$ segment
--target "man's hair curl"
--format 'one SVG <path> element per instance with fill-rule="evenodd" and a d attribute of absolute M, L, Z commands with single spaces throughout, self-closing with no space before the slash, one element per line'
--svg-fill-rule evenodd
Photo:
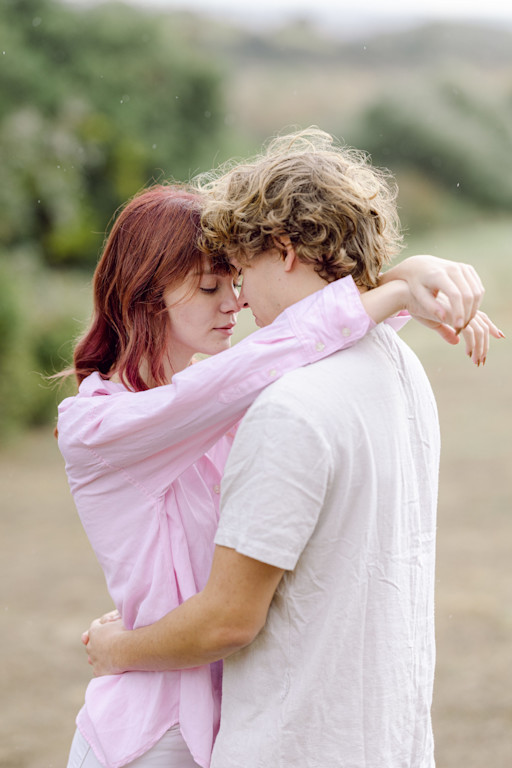
<path fill-rule="evenodd" d="M 276 248 L 283 250 L 280 239 L 284 235 L 289 237 L 301 262 L 313 265 L 318 274 L 328 282 L 351 274 L 360 287 L 375 288 L 383 264 L 387 263 L 400 251 L 402 238 L 396 204 L 397 188 L 389 171 L 372 167 L 367 153 L 337 143 L 330 135 L 314 127 L 272 139 L 262 153 L 247 162 L 222 166 L 217 172 L 199 176 L 195 181 L 203 196 L 201 248 L 211 253 L 236 257 L 239 262 L 247 263 L 258 254 Z"/>

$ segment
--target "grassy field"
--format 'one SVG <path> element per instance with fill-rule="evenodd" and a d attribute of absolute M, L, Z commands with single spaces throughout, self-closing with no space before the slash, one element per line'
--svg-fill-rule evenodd
<path fill-rule="evenodd" d="M 449 348 L 434 334 L 411 324 L 402 333 L 423 361 L 437 395 L 443 438 L 439 515 L 437 597 L 438 661 L 433 715 L 438 768 L 508 768 L 512 763 L 512 687 L 510 683 L 510 649 L 512 645 L 512 484 L 510 479 L 512 464 L 512 363 L 509 340 L 512 336 L 512 309 L 509 295 L 512 287 L 512 222 L 477 223 L 464 231 L 435 232 L 410 245 L 409 252 L 429 252 L 471 262 L 477 266 L 488 288 L 484 306 L 509 338 L 494 345 L 485 368 L 476 369 L 467 359 L 462 348 Z M 57 448 L 50 428 L 20 437 L 0 453 L 2 506 L 0 548 L 3 577 L 0 582 L 0 629 L 3 651 L 1 670 L 2 716 L 0 723 L 0 765 L 4 768 L 60 768 L 65 762 L 74 727 L 74 717 L 81 704 L 89 673 L 79 636 L 92 617 L 112 607 L 100 573 L 74 511 Z"/>

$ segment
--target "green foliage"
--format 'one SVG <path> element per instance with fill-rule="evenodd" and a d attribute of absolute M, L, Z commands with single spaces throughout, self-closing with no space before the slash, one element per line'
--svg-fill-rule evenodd
<path fill-rule="evenodd" d="M 72 318 L 69 307 L 50 311 L 34 301 L 34 296 L 46 287 L 46 278 L 40 274 L 27 275 L 27 270 L 16 269 L 4 259 L 0 261 L 0 403 L 0 441 L 17 429 L 47 423 L 55 418 L 57 403 L 74 388 L 74 382 L 70 380 L 60 384 L 50 380 L 50 376 L 68 366 L 71 362 L 73 341 L 78 331 L 77 321 Z"/>
<path fill-rule="evenodd" d="M 19 298 L 19 291 L 6 264 L 0 262 L 0 416 L 0 436 L 9 432 L 12 427 L 18 423 L 24 412 L 23 394 L 20 398 L 20 388 L 23 383 L 23 373 L 28 363 L 24 342 L 26 330 L 22 308 Z"/>
<path fill-rule="evenodd" d="M 482 98 L 477 101 L 460 87 L 445 83 L 434 89 L 424 88 L 420 94 L 411 93 L 383 99 L 369 107 L 361 118 L 358 133 L 359 145 L 371 153 L 374 164 L 391 167 L 399 177 L 415 175 L 418 181 L 416 192 L 429 185 L 433 189 L 437 188 L 437 208 L 440 216 L 447 212 L 452 215 L 465 204 L 474 209 L 509 211 L 512 205 L 512 114 L 507 117 Z M 409 203 L 402 197 L 406 209 L 418 208 L 418 196 Z M 423 223 L 432 223 L 427 215 Z"/>
<path fill-rule="evenodd" d="M 6 49 L 0 52 L 0 166 L 2 173 L 0 235 L 7 246 L 36 243 L 45 262 L 52 265 L 94 265 L 107 223 L 118 206 L 155 177 L 186 179 L 200 167 L 208 167 L 218 147 L 221 109 L 220 79 L 211 63 L 201 59 L 196 49 L 188 53 L 179 42 L 179 31 L 158 16 L 113 2 L 85 10 L 51 0 L 6 0 L 0 7 L 0 28 Z"/>

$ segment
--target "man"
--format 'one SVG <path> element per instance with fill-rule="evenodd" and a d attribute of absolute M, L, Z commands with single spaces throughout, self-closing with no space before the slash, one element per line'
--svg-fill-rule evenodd
<path fill-rule="evenodd" d="M 434 396 L 419 362 L 388 326 L 380 326 L 354 347 L 284 376 L 259 396 L 240 426 L 224 475 L 222 509 L 211 576 L 205 589 L 151 627 L 126 632 L 116 626 L 91 627 L 88 650 L 96 672 L 191 667 L 225 657 L 221 726 L 212 758 L 213 768 L 275 768 L 283 766 L 374 768 L 430 768 L 434 765 L 430 712 L 434 667 L 433 589 L 439 434 Z M 259 325 L 267 325 L 285 308 L 336 278 L 351 273 L 362 292 L 376 285 L 382 265 L 397 248 L 398 234 L 394 197 L 384 177 L 371 168 L 361 155 L 332 146 L 326 134 L 313 132 L 285 138 L 271 145 L 266 155 L 226 174 L 209 188 L 204 220 L 208 249 L 227 251 L 244 278 L 239 303 L 250 306 Z M 452 323 L 460 327 L 467 318 L 469 298 L 454 310 Z M 450 294 L 450 278 L 442 286 Z M 100 632 L 109 635 L 100 646 Z"/>

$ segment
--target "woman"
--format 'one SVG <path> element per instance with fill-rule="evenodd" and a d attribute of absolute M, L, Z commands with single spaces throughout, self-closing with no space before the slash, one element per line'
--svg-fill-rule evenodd
<path fill-rule="evenodd" d="M 391 283 L 360 296 L 350 277 L 335 282 L 285 311 L 272 323 L 228 351 L 239 305 L 230 264 L 208 258 L 196 247 L 200 221 L 200 198 L 184 189 L 157 185 L 136 196 L 117 217 L 94 277 L 94 314 L 91 326 L 75 349 L 73 370 L 79 385 L 79 394 L 64 401 L 59 408 L 58 435 L 70 486 L 82 522 L 105 575 L 110 594 L 128 629 L 151 623 L 203 588 L 209 573 L 217 520 L 221 476 L 233 436 L 233 428 L 261 389 L 289 370 L 314 361 L 356 341 L 377 323 L 397 310 Z M 135 766 L 207 766 L 219 721 L 220 667 L 216 665 L 159 673 L 133 673 L 94 679 L 88 686 L 68 764 L 71 768 Z M 486 354 L 488 330 L 480 318 L 467 333 L 478 362 Z M 418 265 L 409 268 L 411 282 L 419 286 Z M 192 366 L 194 353 L 213 355 L 207 360 Z M 407 276 L 408 268 L 402 266 L 400 274 Z"/>

